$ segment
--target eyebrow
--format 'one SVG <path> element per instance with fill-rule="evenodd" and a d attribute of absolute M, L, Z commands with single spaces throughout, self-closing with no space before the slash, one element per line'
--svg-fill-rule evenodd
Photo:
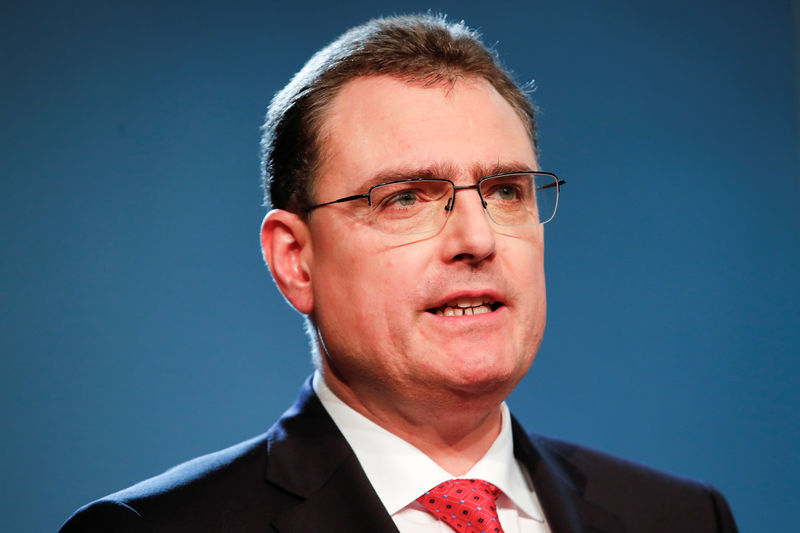
<path fill-rule="evenodd" d="M 491 166 L 480 165 L 480 164 L 473 166 L 472 173 L 476 181 L 483 177 L 499 174 L 515 172 L 530 172 L 537 171 L 537 168 L 531 168 L 530 165 L 515 161 L 504 163 L 499 162 Z"/>
<path fill-rule="evenodd" d="M 438 163 L 422 167 L 404 167 L 381 170 L 363 182 L 359 185 L 359 190 L 364 191 L 379 184 L 396 181 L 415 179 L 446 179 L 455 182 L 458 174 L 457 166 L 451 163 Z M 471 167 L 469 174 L 475 182 L 484 177 L 492 175 L 513 172 L 521 172 L 536 171 L 529 165 L 513 161 L 503 163 L 499 162 L 493 165 L 476 164 Z"/>

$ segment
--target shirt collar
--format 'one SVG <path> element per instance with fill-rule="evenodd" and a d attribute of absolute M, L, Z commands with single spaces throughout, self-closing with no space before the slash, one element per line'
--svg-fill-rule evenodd
<path fill-rule="evenodd" d="M 329 388 L 319 371 L 314 374 L 313 387 L 322 404 L 353 450 L 374 489 L 390 515 L 399 511 L 440 482 L 454 478 L 420 450 L 371 421 L 340 400 Z M 509 410 L 504 401 L 501 405 L 502 423 L 500 434 L 485 455 L 462 478 L 474 478 L 486 480 L 498 487 L 521 510 L 534 519 L 542 520 L 543 516 L 533 501 L 532 490 L 513 454 L 513 441 Z"/>

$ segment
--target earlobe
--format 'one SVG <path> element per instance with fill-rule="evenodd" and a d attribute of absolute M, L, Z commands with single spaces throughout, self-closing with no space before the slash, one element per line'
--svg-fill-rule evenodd
<path fill-rule="evenodd" d="M 310 234 L 308 226 L 304 220 L 296 214 L 283 210 L 271 210 L 265 217 L 262 223 L 260 239 L 263 256 L 279 289 L 288 302 L 300 313 L 309 314 L 313 311 L 313 295 L 310 268 L 312 253 Z"/>

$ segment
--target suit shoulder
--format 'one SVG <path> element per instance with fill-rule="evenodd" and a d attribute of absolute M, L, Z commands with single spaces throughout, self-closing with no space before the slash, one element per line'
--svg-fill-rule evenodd
<path fill-rule="evenodd" d="M 262 520 L 273 504 L 284 496 L 271 493 L 264 478 L 268 453 L 267 433 L 223 450 L 196 458 L 171 468 L 163 473 L 105 497 L 81 509 L 70 518 L 62 531 L 68 533 L 83 531 L 177 531 L 191 529 L 222 530 L 243 520 Z"/>
<path fill-rule="evenodd" d="M 129 533 L 150 531 L 136 510 L 123 503 L 109 499 L 102 499 L 82 507 L 71 516 L 60 528 L 59 533 L 108 532 L 114 532 Z"/>
<path fill-rule="evenodd" d="M 707 490 L 708 486 L 699 482 L 663 471 L 586 446 L 533 434 L 529 437 L 550 457 L 558 461 L 559 465 L 586 483 L 586 478 L 598 476 L 602 478 L 611 477 L 617 481 L 621 481 L 629 478 L 633 481 L 648 482 L 670 486 L 678 487 L 682 490 Z"/>
<path fill-rule="evenodd" d="M 725 498 L 711 485 L 662 471 L 588 447 L 533 434 L 528 437 L 547 459 L 570 480 L 570 484 L 589 501 L 613 511 L 620 516 L 633 516 L 640 520 L 646 519 L 665 524 L 674 523 L 678 517 L 683 525 L 677 530 L 694 531 L 692 527 L 706 522 L 708 529 L 697 529 L 704 531 L 736 531 L 734 519 Z M 637 528 L 632 526 L 631 530 L 648 530 L 647 527 Z"/>
<path fill-rule="evenodd" d="M 132 502 L 170 493 L 200 487 L 211 478 L 218 483 L 228 478 L 239 479 L 242 472 L 251 471 L 256 478 L 263 474 L 263 468 L 258 472 L 258 466 L 266 463 L 266 438 L 264 434 L 225 449 L 195 458 L 175 466 L 160 474 L 108 496 L 108 499 L 124 502 Z"/>

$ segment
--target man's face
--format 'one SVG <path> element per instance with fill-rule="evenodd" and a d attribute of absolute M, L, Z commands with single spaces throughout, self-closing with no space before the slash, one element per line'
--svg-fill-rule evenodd
<path fill-rule="evenodd" d="M 498 233 L 481 206 L 477 190 L 458 191 L 454 208 L 442 231 L 413 240 L 382 233 L 369 224 L 367 200 L 330 205 L 314 211 L 309 220 L 312 248 L 310 274 L 313 293 L 313 316 L 321 336 L 323 371 L 335 391 L 350 390 L 365 404 L 371 400 L 398 402 L 485 394 L 505 397 L 527 371 L 540 344 L 546 317 L 542 226 L 515 229 L 514 236 Z M 535 170 L 538 165 L 523 123 L 511 107 L 485 80 L 462 79 L 453 86 L 424 87 L 384 76 L 356 78 L 343 87 L 324 116 L 322 136 L 323 161 L 313 198 L 320 203 L 364 193 L 377 181 L 410 176 L 447 178 L 459 185 L 474 185 L 481 176 L 505 170 Z M 486 312 L 443 317 L 435 311 L 450 306 Z"/>

